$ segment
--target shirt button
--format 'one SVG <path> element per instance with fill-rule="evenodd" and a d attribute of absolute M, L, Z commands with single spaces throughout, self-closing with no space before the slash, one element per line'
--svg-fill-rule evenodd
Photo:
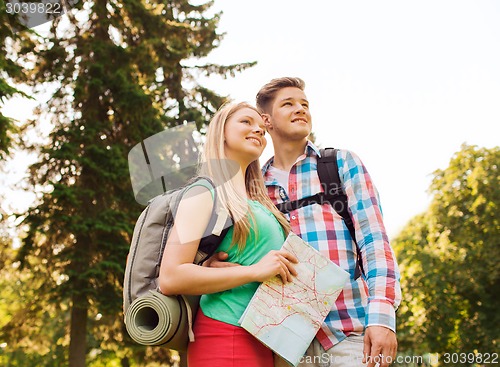
<path fill-rule="evenodd" d="M 294 216 L 291 217 L 291 219 L 295 220 L 296 218 L 295 214 Z"/>

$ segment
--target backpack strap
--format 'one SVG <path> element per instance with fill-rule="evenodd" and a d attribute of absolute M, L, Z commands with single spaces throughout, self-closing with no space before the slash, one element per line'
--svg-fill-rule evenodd
<path fill-rule="evenodd" d="M 200 242 L 197 254 L 195 259 L 195 263 L 201 265 L 211 256 L 213 255 L 220 244 L 233 224 L 231 217 L 224 210 L 220 210 L 217 198 L 217 193 L 213 181 L 207 177 L 197 177 L 195 182 L 191 183 L 191 186 L 202 186 L 208 189 L 212 194 L 214 204 L 211 216 L 203 237 Z"/>
<path fill-rule="evenodd" d="M 360 251 L 356 240 L 354 226 L 348 207 L 347 196 L 343 190 L 338 171 L 337 155 L 338 149 L 332 148 L 324 148 L 320 150 L 320 156 L 318 157 L 317 170 L 323 191 L 314 195 L 293 201 L 289 201 L 277 204 L 275 205 L 282 213 L 286 214 L 292 211 L 315 203 L 320 204 L 328 202 L 343 219 L 356 246 L 357 253 L 355 273 L 355 280 L 364 272 L 363 270 Z"/>
<path fill-rule="evenodd" d="M 348 206 L 347 196 L 342 187 L 338 170 L 337 155 L 338 149 L 334 148 L 324 148 L 319 150 L 321 155 L 318 159 L 318 164 L 317 169 L 319 178 L 324 190 L 323 195 L 323 199 L 320 203 L 329 202 L 337 213 L 342 217 L 356 246 L 357 254 L 355 276 L 355 280 L 364 272 L 359 248 L 356 241 L 354 225 Z"/>
<path fill-rule="evenodd" d="M 193 319 L 194 321 L 193 311 L 191 306 L 186 296 L 184 295 L 180 295 L 181 298 L 185 305 L 187 313 L 188 329 L 188 338 L 189 342 L 194 342 L 195 340 L 195 336 L 193 330 Z"/>

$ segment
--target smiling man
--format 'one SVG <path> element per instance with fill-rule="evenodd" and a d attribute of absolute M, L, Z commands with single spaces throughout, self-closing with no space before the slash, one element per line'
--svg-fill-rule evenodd
<path fill-rule="evenodd" d="M 299 366 L 375 366 L 379 361 L 381 367 L 387 367 L 396 356 L 397 342 L 395 330 L 395 312 L 401 300 L 401 294 L 398 267 L 384 227 L 378 193 L 365 167 L 357 155 L 347 150 L 339 149 L 337 155 L 338 170 L 343 190 L 347 195 L 347 202 L 355 231 L 354 240 L 342 218 L 329 203 L 303 206 L 289 212 L 288 217 L 292 231 L 351 274 L 350 280 L 338 298 Z M 320 151 L 308 138 L 312 129 L 312 119 L 305 91 L 305 83 L 299 78 L 284 77 L 272 80 L 261 88 L 256 97 L 256 102 L 273 142 L 275 155 L 262 168 L 269 196 L 275 204 L 302 199 L 323 191 L 317 170 L 317 164 Z M 363 276 L 357 276 L 357 254 L 360 250 L 361 266 L 364 271 Z M 286 366 L 285 362 L 279 360 L 276 366 Z"/>

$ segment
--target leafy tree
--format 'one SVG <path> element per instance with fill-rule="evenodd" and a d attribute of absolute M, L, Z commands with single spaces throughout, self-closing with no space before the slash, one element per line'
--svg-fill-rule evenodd
<path fill-rule="evenodd" d="M 15 258 L 16 254 L 12 246 L 12 240 L 4 235 L 0 240 L 0 328 L 0 366 L 30 367 L 64 365 L 64 355 L 61 343 L 56 343 L 52 341 L 64 338 L 66 320 L 58 315 L 65 314 L 64 305 L 46 304 L 35 290 L 40 288 L 42 282 L 48 281 L 39 277 L 33 272 L 28 269 L 20 269 L 19 263 Z M 41 272 L 46 270 L 43 259 L 31 259 L 33 265 Z"/>
<path fill-rule="evenodd" d="M 25 214 L 24 223 L 28 228 L 27 235 L 19 252 L 20 269 L 29 268 L 38 281 L 33 285 L 38 304 L 58 316 L 54 331 L 61 331 L 60 325 L 66 325 L 62 336 L 50 340 L 58 347 L 70 347 L 57 351 L 70 367 L 83 367 L 88 363 L 98 366 L 98 355 L 121 360 L 122 365 L 128 365 L 135 356 L 122 346 L 130 342 L 123 330 L 121 309 L 123 272 L 133 226 L 141 208 L 134 200 L 128 172 L 127 155 L 131 148 L 146 138 L 170 126 L 194 120 L 200 129 L 225 99 L 197 82 L 197 76 L 215 74 L 227 77 L 254 64 L 220 65 L 193 65 L 193 60 L 201 59 L 220 43 L 222 36 L 216 32 L 220 14 L 205 16 L 212 4 L 191 5 L 188 0 L 127 0 L 85 1 L 78 2 L 69 15 L 54 20 L 42 46 L 37 48 L 33 82 L 57 85 L 47 107 L 40 107 L 40 120 L 47 119 L 54 126 L 47 143 L 40 147 L 40 161 L 31 167 L 33 189 L 37 189 L 39 201 Z M 150 350 L 140 348 L 134 352 L 149 356 Z"/>
<path fill-rule="evenodd" d="M 24 57 L 29 54 L 33 47 L 33 42 L 30 37 L 31 32 L 23 27 L 18 20 L 18 15 L 7 13 L 6 2 L 2 1 L 0 5 L 0 107 L 8 99 L 15 95 L 29 97 L 16 87 L 15 83 L 26 81 L 25 71 L 22 66 Z M 0 110 L 0 159 L 5 159 L 8 154 L 13 144 L 13 134 L 17 132 L 17 128 L 12 118 L 5 116 Z M 20 31 L 14 33 L 13 26 Z"/>
<path fill-rule="evenodd" d="M 404 301 L 398 315 L 401 324 L 399 335 L 402 348 L 421 352 L 468 352 L 491 353 L 498 350 L 500 338 L 500 316 L 497 310 L 500 285 L 500 271 L 498 265 L 500 258 L 500 219 L 498 215 L 500 202 L 500 151 L 498 147 L 489 149 L 463 145 L 461 150 L 453 156 L 447 169 L 436 171 L 430 188 L 433 195 L 433 200 L 427 212 L 414 218 L 404 229 L 394 242 L 402 271 Z"/>
<path fill-rule="evenodd" d="M 26 315 L 23 309 L 30 309 L 34 311 L 36 304 L 29 304 L 28 299 L 32 300 L 34 295 L 30 288 L 24 286 L 24 281 L 28 284 L 36 281 L 28 271 L 22 271 L 18 269 L 19 263 L 15 261 L 15 252 L 11 235 L 8 229 L 7 219 L 9 215 L 0 207 L 0 366 L 40 366 L 40 360 L 35 353 L 31 353 L 27 350 L 43 349 L 47 346 L 43 337 L 30 339 L 17 334 L 18 330 L 9 328 L 5 325 L 22 324 L 28 329 Z M 27 94 L 20 90 L 18 84 L 28 81 L 28 75 L 25 66 L 29 60 L 35 44 L 32 31 L 24 27 L 19 21 L 18 15 L 7 13 L 6 2 L 2 0 L 0 7 L 0 106 L 15 95 L 30 98 Z M 19 129 L 14 120 L 6 115 L 0 109 L 0 169 L 4 170 L 3 165 L 17 144 L 19 137 Z M 11 343 L 11 335 L 19 335 L 18 343 Z M 5 199 L 3 191 L 0 195 L 0 201 Z M 44 318 L 40 316 L 39 323 Z M 42 342 L 36 345 L 36 341 Z"/>

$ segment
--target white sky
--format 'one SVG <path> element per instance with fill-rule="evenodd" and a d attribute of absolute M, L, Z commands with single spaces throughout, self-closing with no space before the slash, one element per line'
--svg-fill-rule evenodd
<path fill-rule="evenodd" d="M 425 210 L 430 199 L 426 192 L 433 170 L 446 168 L 450 159 L 463 143 L 491 148 L 500 145 L 500 2 L 495 0 L 423 0 L 417 1 L 355 0 L 299 0 L 215 0 L 214 11 L 223 10 L 219 31 L 227 33 L 221 44 L 206 60 L 210 62 L 225 64 L 253 61 L 259 62 L 256 66 L 227 80 L 214 77 L 204 81 L 205 85 L 222 94 L 253 103 L 257 90 L 272 78 L 282 76 L 298 76 L 304 79 L 313 117 L 313 129 L 320 145 L 350 149 L 359 155 L 369 170 L 381 195 L 387 229 L 392 237 L 413 216 Z M 26 109 L 26 102 L 16 104 L 10 103 L 3 112 L 19 117 Z M 23 176 L 11 166 L 6 173 L 10 175 L 9 182 Z M 267 159 L 273 152 L 269 148 L 262 159 Z"/>
<path fill-rule="evenodd" d="M 313 129 L 320 145 L 351 149 L 359 155 L 369 170 L 380 193 L 387 230 L 392 237 L 415 215 L 426 210 L 430 198 L 427 193 L 433 170 L 446 168 L 453 154 L 459 151 L 462 143 L 489 148 L 500 145 L 500 1 L 421 0 L 417 1 L 358 0 L 354 1 L 324 0 L 255 0 L 249 1 L 215 0 L 214 9 L 223 11 L 219 30 L 227 33 L 219 48 L 212 52 L 208 60 L 224 64 L 255 61 L 259 64 L 229 80 L 211 78 L 208 86 L 237 100 L 253 102 L 258 89 L 272 78 L 282 76 L 298 76 L 304 79 L 313 117 Z M 272 155 L 272 150 L 265 153 L 265 157 Z"/>

